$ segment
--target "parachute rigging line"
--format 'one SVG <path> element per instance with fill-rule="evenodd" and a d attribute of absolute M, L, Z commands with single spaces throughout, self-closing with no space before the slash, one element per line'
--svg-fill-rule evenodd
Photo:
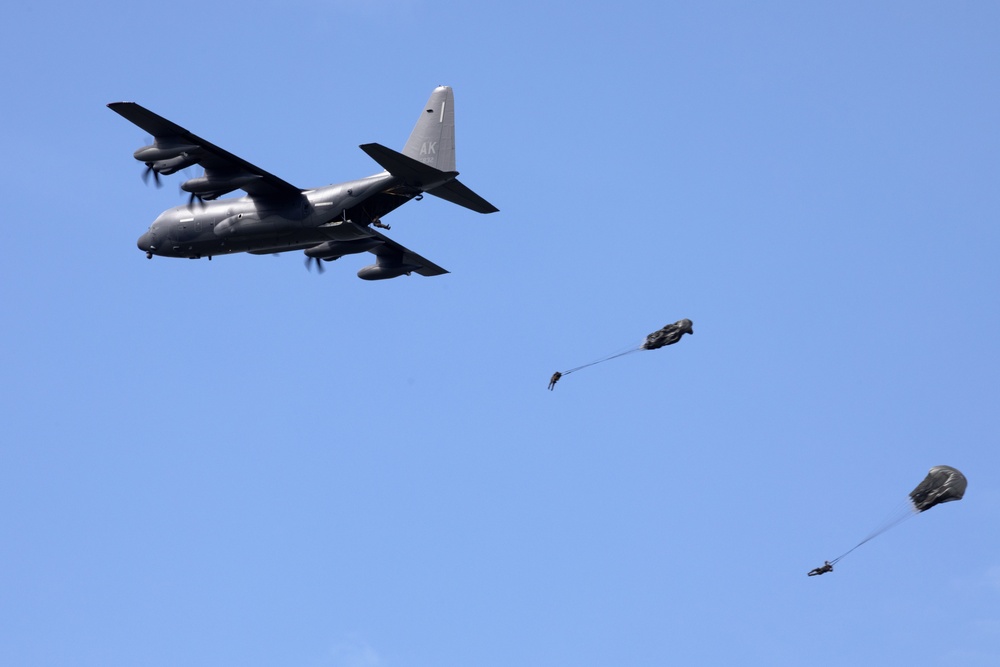
<path fill-rule="evenodd" d="M 878 536 L 895 527 L 910 518 L 920 513 L 909 498 L 899 504 L 890 514 L 856 545 L 843 554 L 830 561 L 831 564 L 835 564 L 859 547 Z"/>
<path fill-rule="evenodd" d="M 607 361 L 633 353 L 645 349 L 641 346 L 635 348 L 631 348 L 623 352 L 618 352 L 592 362 L 561 372 L 560 374 L 564 376 L 579 370 Z"/>

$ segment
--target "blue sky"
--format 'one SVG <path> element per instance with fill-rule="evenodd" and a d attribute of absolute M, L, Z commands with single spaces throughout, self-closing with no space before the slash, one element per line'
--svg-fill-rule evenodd
<path fill-rule="evenodd" d="M 760 666 L 895 664 L 994 666 L 1000 658 L 1000 478 L 997 341 L 1000 7 L 985 2 L 693 3 L 219 2 L 110 3 L 90 7 L 40 3 L 0 8 L 6 252 L 0 266 L 2 432 L 0 464 L 0 663 L 15 665 L 398 667 L 698 664 Z M 452 272 L 369 284 L 354 277 L 366 257 L 344 257 L 321 276 L 305 270 L 301 254 L 147 261 L 134 242 L 159 212 L 183 201 L 175 175 L 159 190 L 143 184 L 133 153 L 146 136 L 104 105 L 132 99 L 294 184 L 309 188 L 379 172 L 359 143 L 401 147 L 433 87 L 454 87 L 460 179 L 501 210 L 485 217 L 428 196 L 391 214 L 392 237 Z M 917 516 L 852 553 L 829 576 L 806 578 L 805 572 L 853 547 L 938 464 L 954 465 L 969 477 L 967 498 Z M 696 331 L 677 345 L 587 368 L 546 392 L 548 376 L 613 352 L 684 316 Z"/>

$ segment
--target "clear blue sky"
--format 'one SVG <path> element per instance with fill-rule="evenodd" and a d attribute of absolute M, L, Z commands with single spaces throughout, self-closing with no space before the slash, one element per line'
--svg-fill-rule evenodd
<path fill-rule="evenodd" d="M 998 269 L 1000 186 L 1000 6 L 987 2 L 563 2 L 178 2 L 10 3 L 0 10 L 4 235 L 0 291 L 6 314 L 0 333 L 0 664 L 35 666 L 491 667 L 960 665 L 993 667 L 1000 662 L 1000 429 Z M 454 87 L 460 178 L 501 210 L 485 217 L 428 196 L 391 214 L 389 235 L 452 272 L 369 284 L 354 277 L 367 257 L 345 257 L 320 276 L 305 269 L 301 254 L 147 261 L 134 242 L 159 212 L 183 201 L 175 175 L 160 190 L 144 185 L 132 153 L 147 137 L 104 105 L 132 99 L 294 184 L 309 188 L 381 171 L 357 146 L 370 141 L 401 148 L 432 88 Z M 966 498 L 916 517 L 852 553 L 829 576 L 806 578 L 806 571 L 852 548 L 937 464 L 955 465 L 970 479 Z M 611 353 L 684 316 L 696 331 L 671 348 L 637 354 L 573 374 L 548 393 L 548 375 Z"/>

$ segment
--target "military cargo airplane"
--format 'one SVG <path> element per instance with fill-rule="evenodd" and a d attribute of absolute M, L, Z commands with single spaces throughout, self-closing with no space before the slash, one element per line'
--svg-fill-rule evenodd
<path fill-rule="evenodd" d="M 369 177 L 313 189 L 301 189 L 220 148 L 135 103 L 121 101 L 107 106 L 153 136 L 153 143 L 135 151 L 134 158 L 146 164 L 144 179 L 152 174 L 155 180 L 196 164 L 204 168 L 203 175 L 184 181 L 180 188 L 190 194 L 189 204 L 163 211 L 136 243 L 151 259 L 154 255 L 195 259 L 239 252 L 270 254 L 304 249 L 307 265 L 335 260 L 345 255 L 368 251 L 376 255 L 376 263 L 361 269 L 357 275 L 366 280 L 388 279 L 415 272 L 426 277 L 444 274 L 448 271 L 386 237 L 374 228 L 389 229 L 380 219 L 401 205 L 427 193 L 483 214 L 499 210 L 456 179 L 453 89 L 442 85 L 433 91 L 401 153 L 373 142 L 359 146 L 385 170 Z M 240 188 L 247 196 L 217 199 Z"/>

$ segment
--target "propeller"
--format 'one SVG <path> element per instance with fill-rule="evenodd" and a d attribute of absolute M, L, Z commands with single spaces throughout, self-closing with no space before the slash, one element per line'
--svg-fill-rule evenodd
<path fill-rule="evenodd" d="M 146 168 L 142 174 L 143 182 L 148 185 L 149 176 L 152 174 L 157 188 L 162 186 L 159 173 L 153 168 L 153 162 L 146 162 Z M 145 144 L 152 145 L 155 143 L 155 139 L 147 135 L 145 138 L 146 139 Z"/>
<path fill-rule="evenodd" d="M 318 273 L 320 274 L 324 273 L 325 269 L 322 262 L 319 258 L 306 256 L 305 263 L 307 268 L 311 273 L 313 266 L 313 262 L 317 268 Z"/>
<path fill-rule="evenodd" d="M 202 197 L 193 192 L 190 192 L 188 200 L 188 208 L 191 208 L 196 200 L 197 200 L 200 207 L 204 207 L 205 201 Z M 183 190 L 180 191 L 184 192 Z"/>
<path fill-rule="evenodd" d="M 200 207 L 204 208 L 206 199 L 207 198 L 195 192 L 189 192 L 183 189 L 183 182 L 179 187 L 182 194 L 186 193 L 189 195 L 187 207 L 190 209 L 194 204 L 195 200 L 197 200 Z M 182 170 L 186 181 L 191 179 L 191 165 Z"/>
<path fill-rule="evenodd" d="M 150 174 L 154 175 L 153 176 L 156 187 L 162 187 L 159 174 L 153 167 L 151 163 L 147 163 L 147 168 L 143 171 L 142 176 L 143 181 L 148 184 Z"/>

